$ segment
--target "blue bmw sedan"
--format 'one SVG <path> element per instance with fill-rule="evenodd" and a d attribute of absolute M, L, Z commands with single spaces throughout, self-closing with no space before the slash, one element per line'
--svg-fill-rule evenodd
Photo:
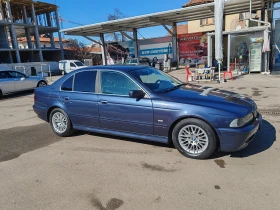
<path fill-rule="evenodd" d="M 240 150 L 247 146 L 251 141 L 260 127 L 262 118 L 258 112 L 256 104 L 250 99 L 235 93 L 208 87 L 188 84 L 180 81 L 163 72 L 147 66 L 100 66 L 84 68 L 74 71 L 64 76 L 51 85 L 35 89 L 33 109 L 40 118 L 50 123 L 51 128 L 57 135 L 65 137 L 71 135 L 74 130 L 79 130 L 120 136 L 164 143 L 173 143 L 180 153 L 190 158 L 205 159 L 218 150 L 229 152 Z"/>

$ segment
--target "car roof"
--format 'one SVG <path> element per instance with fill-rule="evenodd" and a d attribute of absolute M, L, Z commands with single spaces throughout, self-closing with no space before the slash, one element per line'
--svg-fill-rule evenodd
<path fill-rule="evenodd" d="M 143 66 L 139 65 L 138 66 L 128 65 L 107 65 L 103 66 L 90 66 L 82 69 L 93 69 L 93 68 L 97 70 L 103 70 L 101 69 L 110 70 L 115 70 L 127 72 L 128 71 L 140 69 L 147 68 L 147 66 Z M 81 68 L 80 70 L 82 70 Z"/>

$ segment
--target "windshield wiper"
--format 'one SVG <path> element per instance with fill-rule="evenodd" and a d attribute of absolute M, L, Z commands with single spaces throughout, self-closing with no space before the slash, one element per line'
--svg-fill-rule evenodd
<path fill-rule="evenodd" d="M 158 93 L 162 93 L 169 92 L 176 89 L 180 87 L 189 84 L 187 83 L 183 83 L 179 84 L 175 86 L 165 89 L 164 89 L 160 91 L 158 91 Z"/>

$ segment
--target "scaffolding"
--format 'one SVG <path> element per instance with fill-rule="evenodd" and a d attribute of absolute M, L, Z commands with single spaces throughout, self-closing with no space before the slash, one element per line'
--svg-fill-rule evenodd
<path fill-rule="evenodd" d="M 0 63 L 10 63 L 33 62 L 42 62 L 47 58 L 53 61 L 56 59 L 63 59 L 63 48 L 61 34 L 60 36 L 59 18 L 56 5 L 32 0 L 0 0 Z M 50 40 L 51 46 L 47 49 L 41 46 L 40 37 L 43 34 L 47 34 Z M 54 40 L 54 33 L 58 33 L 59 39 L 60 47 L 56 48 Z M 23 48 L 19 48 L 19 42 L 23 39 L 27 39 L 27 46 Z"/>

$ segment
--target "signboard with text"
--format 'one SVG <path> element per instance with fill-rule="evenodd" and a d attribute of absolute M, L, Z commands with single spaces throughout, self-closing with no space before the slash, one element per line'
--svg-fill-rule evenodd
<path fill-rule="evenodd" d="M 179 56 L 179 60 L 181 65 L 192 64 L 203 64 L 206 60 L 207 62 L 207 35 L 201 32 L 197 33 L 185 34 L 179 34 L 178 37 Z"/>

